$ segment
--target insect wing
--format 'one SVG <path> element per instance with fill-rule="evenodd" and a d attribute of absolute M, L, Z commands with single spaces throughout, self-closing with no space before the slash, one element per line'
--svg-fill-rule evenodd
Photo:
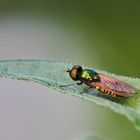
<path fill-rule="evenodd" d="M 120 91 L 120 93 L 124 93 L 125 95 L 125 93 L 132 94 L 133 95 L 136 91 L 136 89 L 129 85 L 119 80 L 105 75 L 100 73 L 99 75 L 101 79 L 101 82 L 100 82 L 102 86 L 104 86 L 110 89 L 119 93 Z"/>
<path fill-rule="evenodd" d="M 136 93 L 136 89 L 129 85 L 117 79 L 107 76 L 103 74 L 99 73 L 99 74 L 101 81 L 99 82 L 93 83 L 94 88 L 95 87 L 98 87 L 100 91 L 104 92 L 104 93 L 108 92 L 113 93 L 118 96 L 127 96 L 125 97 L 133 96 L 134 93 Z"/>

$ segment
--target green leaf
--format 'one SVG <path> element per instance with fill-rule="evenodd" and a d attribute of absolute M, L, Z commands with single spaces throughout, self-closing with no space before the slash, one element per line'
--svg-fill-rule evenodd
<path fill-rule="evenodd" d="M 74 96 L 75 96 L 79 97 L 88 101 L 90 101 L 102 106 L 107 107 L 113 110 L 114 111 L 119 113 L 125 116 L 131 121 L 132 121 L 137 129 L 140 130 L 140 95 L 139 93 L 135 94 L 135 96 L 129 98 L 113 97 L 109 97 L 105 96 L 101 93 L 95 89 L 90 89 L 85 85 L 79 85 L 68 87 L 60 87 L 60 85 L 63 85 L 75 82 L 73 81 L 72 81 L 68 74 L 64 71 L 69 68 L 70 68 L 74 65 L 61 62 L 57 62 L 41 60 L 12 60 L 10 61 L 0 61 L 0 76 L 3 77 L 19 80 L 26 80 L 36 82 L 46 86 L 54 89 L 60 92 Z M 117 75 L 105 72 L 106 71 L 95 70 L 98 72 L 100 72 L 118 79 L 123 81 L 131 85 L 139 90 L 140 90 L 140 79 L 122 76 Z"/>

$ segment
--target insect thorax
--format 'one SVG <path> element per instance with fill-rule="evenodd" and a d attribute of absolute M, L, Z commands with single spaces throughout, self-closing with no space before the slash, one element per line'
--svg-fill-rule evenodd
<path fill-rule="evenodd" d="M 89 69 L 84 69 L 81 74 L 81 77 L 83 81 L 90 81 L 95 79 L 98 78 L 98 74 L 94 71 Z"/>

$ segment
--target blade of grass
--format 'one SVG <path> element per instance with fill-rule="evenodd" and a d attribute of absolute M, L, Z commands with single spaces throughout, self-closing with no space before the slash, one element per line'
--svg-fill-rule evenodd
<path fill-rule="evenodd" d="M 88 101 L 93 102 L 104 107 L 108 107 L 114 111 L 119 113 L 125 116 L 131 121 L 132 121 L 137 129 L 138 130 L 140 130 L 140 94 L 138 93 L 134 95 L 136 96 L 129 98 L 117 98 L 119 97 L 114 98 L 105 96 L 95 89 L 90 89 L 85 85 L 74 86 L 68 87 L 59 87 L 62 85 L 68 84 L 73 82 L 69 76 L 65 71 L 66 69 L 70 68 L 74 65 L 73 64 L 69 64 L 67 63 L 50 61 L 40 60 L 12 60 L 6 61 L 0 61 L 0 76 L 3 77 L 19 80 L 25 80 L 39 83 L 46 86 L 54 89 L 60 92 L 74 96 L 76 96 Z M 140 90 L 140 79 L 138 78 L 134 78 L 116 75 L 104 71 L 96 70 L 96 71 L 118 79 L 123 81 L 131 85 L 139 90 Z"/>

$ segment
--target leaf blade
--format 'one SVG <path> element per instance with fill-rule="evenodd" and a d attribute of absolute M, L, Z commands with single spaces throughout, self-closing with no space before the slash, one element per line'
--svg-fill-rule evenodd
<path fill-rule="evenodd" d="M 25 80 L 39 83 L 46 86 L 54 89 L 58 91 L 66 94 L 70 94 L 70 95 L 79 97 L 88 101 L 93 102 L 99 105 L 110 108 L 112 110 L 125 116 L 131 121 L 133 122 L 138 130 L 140 130 L 140 95 L 138 94 L 131 98 L 129 98 L 125 100 L 121 98 L 107 98 L 100 93 L 100 92 L 95 89 L 90 89 L 85 86 L 86 85 L 67 87 L 60 87 L 60 85 L 68 84 L 73 82 L 65 71 L 68 68 L 70 68 L 74 65 L 68 63 L 51 61 L 41 60 L 13 60 L 5 61 L 7 60 L 3 61 L 0 61 L 0 77 L 4 77 L 19 80 Z M 139 90 L 140 90 L 140 79 L 138 78 L 132 78 L 113 74 L 103 71 L 98 70 L 96 71 L 118 79 L 123 81 L 131 85 Z"/>

